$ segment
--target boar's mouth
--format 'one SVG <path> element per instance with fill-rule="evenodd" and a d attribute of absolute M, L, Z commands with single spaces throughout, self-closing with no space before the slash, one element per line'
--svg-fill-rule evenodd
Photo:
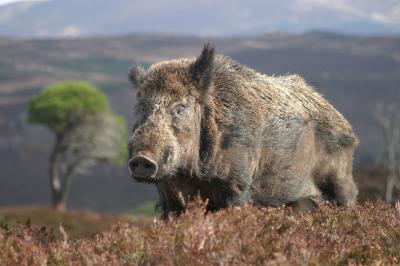
<path fill-rule="evenodd" d="M 157 178 L 145 178 L 136 176 L 132 176 L 135 181 L 139 183 L 152 184 L 156 184 L 160 182 L 161 181 Z"/>

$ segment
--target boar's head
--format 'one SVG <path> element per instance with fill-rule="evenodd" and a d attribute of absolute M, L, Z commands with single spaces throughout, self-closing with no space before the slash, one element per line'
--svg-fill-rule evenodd
<path fill-rule="evenodd" d="M 130 172 L 133 178 L 140 182 L 156 182 L 172 176 L 179 171 L 186 171 L 190 174 L 199 168 L 199 154 L 201 138 L 202 116 L 207 107 L 212 87 L 214 59 L 214 48 L 206 44 L 200 56 L 195 59 L 183 59 L 161 62 L 153 65 L 147 70 L 139 66 L 134 66 L 130 73 L 130 79 L 135 89 L 137 102 L 135 112 L 135 121 L 129 144 L 129 159 L 128 164 Z"/>

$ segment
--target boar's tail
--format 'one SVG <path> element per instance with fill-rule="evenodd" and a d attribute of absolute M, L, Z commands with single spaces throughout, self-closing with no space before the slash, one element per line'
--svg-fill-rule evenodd
<path fill-rule="evenodd" d="M 346 148 L 349 147 L 353 147 L 357 146 L 359 142 L 357 137 L 353 134 L 345 133 L 341 133 L 343 134 L 339 134 L 338 138 L 338 142 L 341 146 Z"/>
<path fill-rule="evenodd" d="M 356 147 L 358 144 L 358 139 L 354 133 L 350 125 L 347 121 L 343 119 L 335 120 L 342 123 L 333 123 L 330 119 L 326 119 L 316 120 L 315 128 L 317 136 L 321 138 L 326 145 L 326 148 L 329 153 L 332 153 L 342 149 L 350 149 Z"/>
<path fill-rule="evenodd" d="M 327 151 L 330 153 L 335 152 L 344 148 L 349 149 L 353 148 L 357 146 L 359 142 L 357 137 L 352 133 L 348 132 L 339 132 L 341 133 L 332 134 L 329 138 L 327 143 L 326 144 Z"/>

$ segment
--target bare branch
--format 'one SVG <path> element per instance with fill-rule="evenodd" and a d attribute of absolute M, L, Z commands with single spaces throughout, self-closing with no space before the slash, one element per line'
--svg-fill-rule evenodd
<path fill-rule="evenodd" d="M 388 173 L 386 183 L 386 194 L 385 199 L 391 202 L 394 188 L 400 188 L 400 178 L 400 104 L 395 104 L 384 105 L 380 103 L 376 105 L 373 113 L 381 127 L 383 131 L 384 140 L 385 146 L 385 153 L 384 160 L 383 164 L 386 169 Z"/>

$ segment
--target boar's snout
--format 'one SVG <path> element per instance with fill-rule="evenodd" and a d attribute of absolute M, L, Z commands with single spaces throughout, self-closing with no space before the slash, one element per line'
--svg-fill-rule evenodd
<path fill-rule="evenodd" d="M 151 159 L 147 157 L 142 155 L 139 155 L 129 160 L 128 164 L 130 172 L 133 178 L 134 178 L 138 181 L 149 181 L 154 178 L 158 170 L 158 167 L 156 162 Z"/>

